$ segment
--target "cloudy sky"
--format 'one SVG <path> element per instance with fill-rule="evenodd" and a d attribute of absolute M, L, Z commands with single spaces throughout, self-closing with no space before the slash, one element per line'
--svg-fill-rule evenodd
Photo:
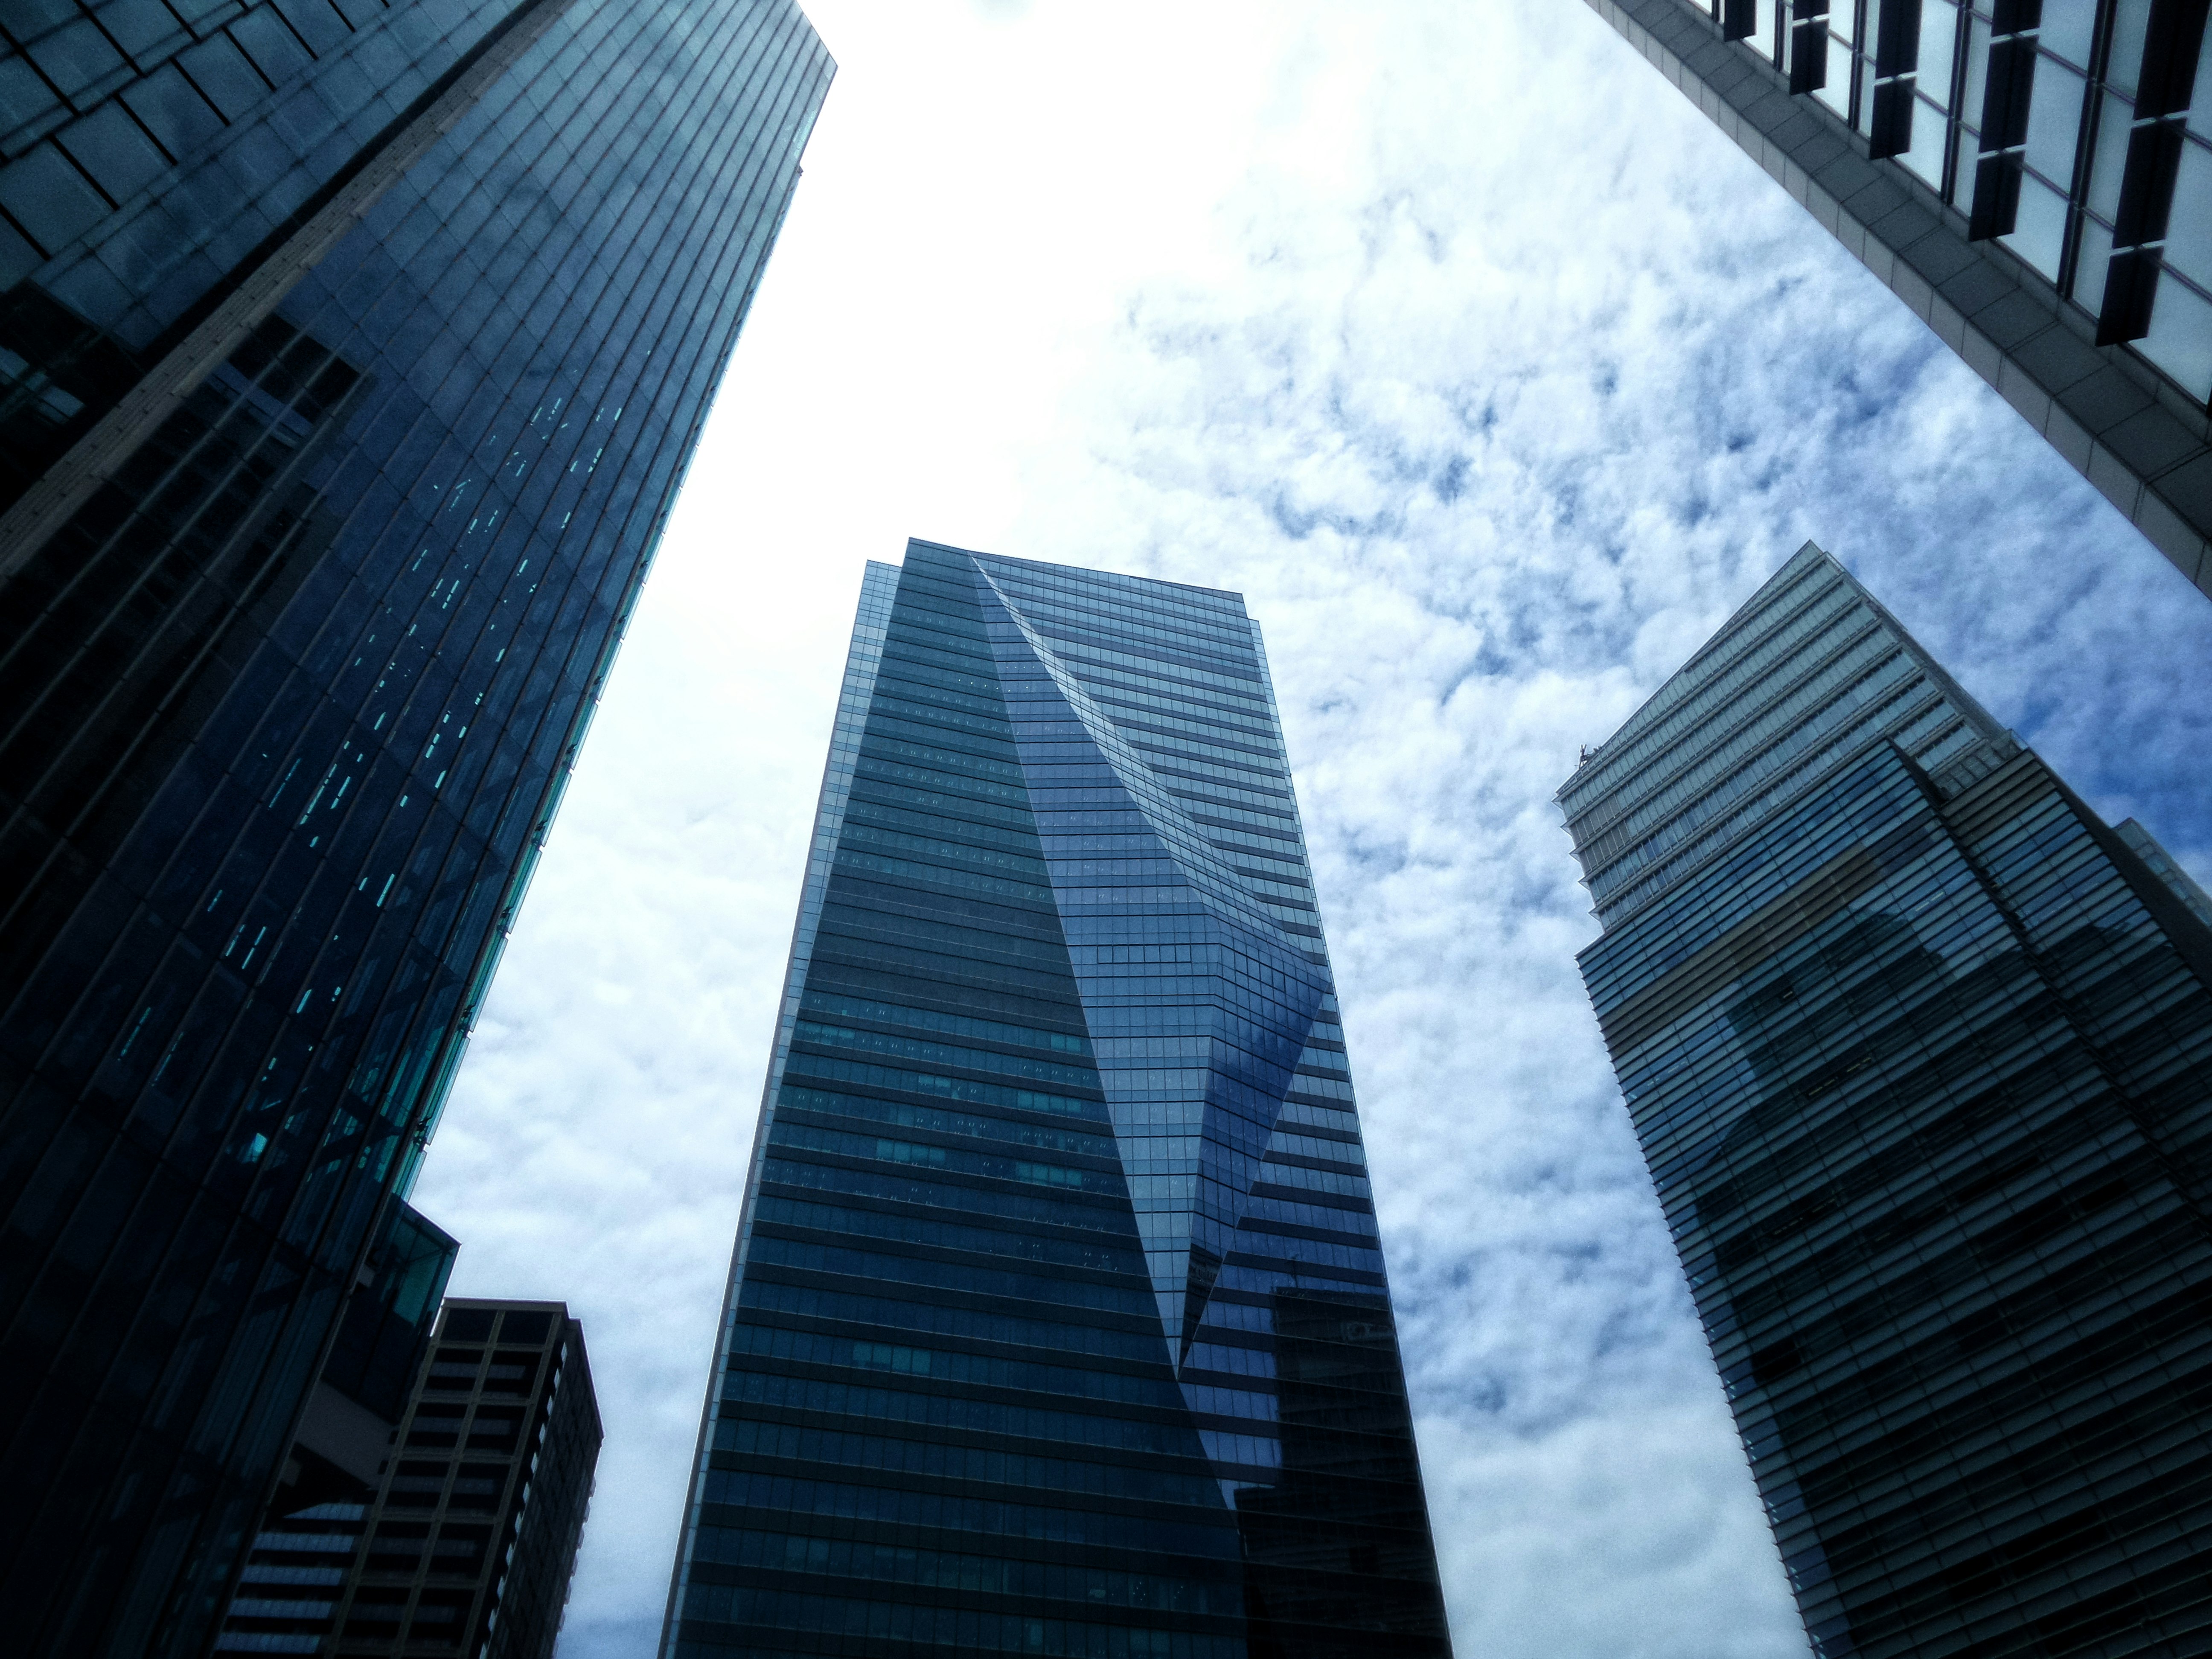
<path fill-rule="evenodd" d="M 1551 797 L 1583 744 L 1601 740 L 1806 538 L 1837 551 L 1972 690 L 2112 818 L 2137 815 L 2203 877 L 2212 877 L 2212 800 L 2203 781 L 2212 609 L 1996 398 L 1580 3 L 1083 5 L 814 0 L 808 8 L 842 64 L 791 215 L 416 1199 L 465 1241 L 456 1292 L 566 1298 L 586 1322 L 607 1432 L 562 1659 L 642 1658 L 653 1650 L 842 659 L 863 562 L 898 558 L 906 536 L 1238 589 L 1267 631 L 1361 1091 L 1454 1629 L 1463 1659 L 1796 1659 L 1807 1650 L 1572 962 L 1595 930 Z"/>

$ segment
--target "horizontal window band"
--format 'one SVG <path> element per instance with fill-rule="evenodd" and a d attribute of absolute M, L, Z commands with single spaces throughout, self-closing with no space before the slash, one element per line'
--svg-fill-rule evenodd
<path fill-rule="evenodd" d="M 1083 1098 L 1101 1097 L 1096 1067 L 1012 1051 L 1012 1048 L 969 1049 L 963 1044 L 909 1036 L 904 1032 L 860 1024 L 832 1025 L 823 1019 L 807 1019 L 802 1015 L 791 1046 L 793 1054 L 804 1049 L 827 1056 L 850 1058 L 860 1054 L 932 1070 L 942 1067 L 950 1073 L 981 1073 L 981 1079 L 998 1083 L 1012 1077 L 1049 1085 Z M 825 1030 L 848 1030 L 854 1035 L 842 1038 L 820 1036 Z M 854 1039 L 881 1038 L 880 1046 Z M 913 1045 L 902 1050 L 900 1042 Z"/>
<path fill-rule="evenodd" d="M 1335 1231 L 1247 1215 L 1239 1221 L 1238 1232 L 1249 1232 L 1346 1246 L 1370 1252 L 1379 1251 L 1379 1239 L 1376 1234 Z"/>
<path fill-rule="evenodd" d="M 902 1334 L 896 1341 L 872 1324 L 861 1338 L 817 1328 L 853 1323 L 794 1314 L 782 1316 L 775 1326 L 757 1322 L 768 1310 L 752 1308 L 732 1329 L 732 1349 L 723 1376 L 797 1366 L 806 1375 L 856 1386 L 909 1388 L 951 1398 L 999 1401 L 1021 1406 L 1158 1420 L 1163 1411 L 1181 1422 L 1186 1406 L 1164 1360 L 1141 1363 L 1112 1357 L 1081 1359 L 1056 1350 L 1014 1349 L 1011 1355 L 979 1351 L 1008 1346 L 975 1338 L 957 1347 L 943 1346 L 944 1339 Z M 718 1400 L 728 1391 L 718 1383 Z"/>
<path fill-rule="evenodd" d="M 1113 1355 L 1075 1355 L 985 1338 L 951 1338 L 911 1331 L 888 1332 L 878 1324 L 747 1305 L 732 1328 L 732 1349 L 724 1374 L 765 1367 L 809 1366 L 838 1381 L 875 1386 L 921 1386 L 951 1396 L 1053 1401 L 1080 1401 L 1085 1411 L 1112 1406 L 1123 1415 L 1184 1412 L 1184 1402 L 1164 1358 L 1139 1360 Z M 1000 1368 L 1020 1382 L 977 1380 L 978 1368 Z M 770 1356 L 774 1346 L 809 1347 L 817 1357 Z"/>
<path fill-rule="evenodd" d="M 1300 1279 L 1326 1278 L 1379 1290 L 1387 1289 L 1387 1279 L 1382 1273 L 1328 1264 L 1314 1264 L 1289 1258 L 1264 1255 L 1248 1250 L 1231 1250 L 1224 1255 L 1224 1266 Z"/>
<path fill-rule="evenodd" d="M 959 1212 L 949 1218 L 946 1206 L 864 1193 L 834 1191 L 778 1181 L 764 1174 L 758 1190 L 761 1195 L 815 1206 L 830 1205 L 931 1224 L 969 1226 L 978 1231 L 1092 1249 L 1106 1249 L 1100 1230 L 972 1211 Z M 1140 1245 L 1133 1226 L 1127 1237 L 1127 1248 L 1141 1255 Z M 1121 1235 L 1107 1233 L 1104 1237 L 1118 1241 Z"/>
<path fill-rule="evenodd" d="M 1186 1384 L 1200 1385 L 1279 1397 L 1282 1390 L 1275 1377 L 1250 1376 L 1215 1370 L 1199 1365 L 1185 1364 L 1178 1373 Z"/>
<path fill-rule="evenodd" d="M 856 806 L 888 807 L 899 812 L 917 814 L 954 826 L 982 828 L 1024 839 L 1034 834 L 1036 821 L 1029 804 L 1009 805 L 908 783 L 863 775 L 858 776 L 848 793 L 848 816 L 865 819 L 869 816 L 854 811 Z"/>
<path fill-rule="evenodd" d="M 1356 1115 L 1354 1103 L 1349 1098 L 1320 1095 L 1292 1089 L 1285 1094 L 1284 1100 L 1304 1105 L 1334 1110 L 1349 1116 Z"/>
<path fill-rule="evenodd" d="M 1083 1166 L 1019 1156 L 1020 1149 L 999 1142 L 952 1146 L 904 1138 L 913 1132 L 868 1124 L 856 1130 L 842 1126 L 825 1127 L 808 1122 L 801 1116 L 771 1123 L 768 1150 L 776 1158 L 787 1159 L 810 1153 L 871 1160 L 877 1168 L 975 1175 L 978 1179 L 1009 1182 L 1029 1192 L 1087 1197 L 1110 1203 L 1127 1202 L 1121 1169 Z"/>
<path fill-rule="evenodd" d="M 780 1101 L 775 1125 L 812 1127 L 880 1141 L 895 1138 L 899 1143 L 1028 1164 L 1049 1164 L 1069 1170 L 1119 1179 L 1123 1170 L 1118 1152 L 1085 1152 L 1000 1137 L 989 1137 Z M 810 1148 L 799 1142 L 770 1139 L 769 1146 L 779 1156 L 827 1148 Z M 1054 1192 L 1061 1189 L 1056 1182 L 988 1176 L 987 1179 L 1014 1179 L 1025 1187 L 1050 1187 Z M 919 1166 L 932 1171 L 953 1171 L 955 1165 L 933 1164 Z M 918 1167 L 896 1158 L 884 1160 L 905 1170 Z M 1078 1187 L 1068 1189 L 1097 1193 L 1104 1189 Z M 1110 1146 L 1110 1136 L 1100 1135 Z"/>
<path fill-rule="evenodd" d="M 1206 775 L 1184 771 L 1166 762 L 1154 762 L 1149 769 L 1161 778 L 1176 778 L 1200 783 L 1219 783 Z M 1290 790 L 1255 783 L 1220 786 L 1248 790 L 1252 793 L 1275 797 L 1285 800 L 1287 805 L 1295 806 Z"/>
<path fill-rule="evenodd" d="M 1200 1324 L 1192 1339 L 1194 1343 L 1217 1346 L 1238 1348 L 1270 1354 L 1276 1352 L 1278 1344 L 1277 1338 L 1272 1334 L 1249 1330 L 1236 1327 Z"/>
<path fill-rule="evenodd" d="M 872 710 L 864 729 L 860 752 L 864 757 L 871 753 L 870 742 L 876 738 L 915 740 L 952 750 L 963 750 L 985 759 L 1015 766 L 1020 765 L 1020 756 L 1011 738 L 989 737 L 955 727 Z"/>
<path fill-rule="evenodd" d="M 1106 1544 L 1033 1538 L 1010 1532 L 970 1532 L 817 1511 L 790 1510 L 763 1512 L 731 1505 L 705 1504 L 699 1510 L 702 1527 L 878 1543 L 922 1551 L 981 1554 L 989 1557 L 1157 1576 L 1164 1572 L 1190 1579 L 1218 1573 L 1231 1583 L 1241 1583 L 1242 1568 L 1236 1561 L 1125 1548 Z"/>
<path fill-rule="evenodd" d="M 1052 889 L 1041 882 L 1024 882 L 1010 875 L 948 863 L 894 857 L 856 846 L 838 847 L 831 876 L 875 882 L 888 878 L 922 893 L 939 892 L 986 896 L 988 902 L 1037 915 L 1058 915 L 1058 906 Z"/>
<path fill-rule="evenodd" d="M 1357 1146 L 1364 1146 L 1364 1139 L 1358 1130 L 1331 1124 L 1313 1124 L 1298 1118 L 1279 1116 L 1275 1126 L 1278 1132 Z M 1354 1115 L 1346 1103 L 1332 1102 L 1329 1108 L 1338 1115 L 1349 1117 Z"/>
<path fill-rule="evenodd" d="M 1103 1310 L 1072 1310 L 1050 1301 L 901 1281 L 893 1285 L 859 1275 L 748 1261 L 744 1270 L 747 1284 L 776 1284 L 800 1290 L 817 1290 L 834 1294 L 883 1297 L 895 1290 L 897 1301 L 991 1316 L 1001 1316 L 1042 1325 L 1140 1337 L 1158 1335 L 1158 1318 Z"/>
<path fill-rule="evenodd" d="M 1238 1417 L 1194 1410 L 1189 1413 L 1189 1421 L 1200 1430 L 1224 1433 L 1248 1435 L 1261 1438 L 1279 1438 L 1280 1425 L 1276 1419 Z"/>
<path fill-rule="evenodd" d="M 933 896 L 860 876 L 842 874 L 828 884 L 820 914 L 823 928 L 867 935 L 888 933 L 942 946 L 959 946 L 985 959 L 1007 958 L 1021 962 L 1064 960 L 1066 948 L 1057 915 L 1053 911 L 994 905 L 998 915 L 985 919 L 968 911 L 949 915 L 927 902 Z"/>
<path fill-rule="evenodd" d="M 1054 1487 L 1048 1494 L 1026 1486 L 805 1460 L 718 1452 L 710 1454 L 710 1468 L 801 1480 L 819 1480 L 1052 1510 L 1121 1516 L 1171 1524 L 1194 1525 L 1224 1530 L 1231 1540 L 1236 1539 L 1236 1519 L 1224 1509 L 1152 1499 L 1113 1497 Z"/>
<path fill-rule="evenodd" d="M 842 823 L 834 848 L 840 857 L 849 848 L 861 846 L 1009 876 L 1041 888 L 1049 889 L 1048 870 L 1043 857 L 993 847 L 847 820 Z"/>
<path fill-rule="evenodd" d="M 1244 740 L 1249 735 L 1239 727 L 1224 732 L 1194 720 L 1178 725 L 1162 724 L 1133 715 L 1115 717 L 1114 725 L 1121 732 L 1143 732 L 1171 740 L 1188 741 L 1251 755 L 1269 763 L 1284 763 L 1282 749 Z"/>
<path fill-rule="evenodd" d="M 857 1088 L 863 1097 L 942 1106 L 947 1101 L 978 1107 L 994 1107 L 1066 1123 L 1072 1121 L 1097 1125 L 1101 1133 L 1110 1133 L 1110 1126 L 1097 1109 L 1107 1104 L 1103 1092 L 1066 1093 L 1027 1088 L 1020 1084 L 957 1079 L 923 1071 L 796 1052 L 789 1056 L 778 1089 L 787 1081 L 796 1086 L 823 1086 L 833 1093 Z"/>
<path fill-rule="evenodd" d="M 1172 1427 L 1185 1425 L 1188 1415 L 1177 1395 L 1174 1404 L 1151 1403 L 1107 1394 L 1086 1395 L 1066 1388 L 981 1382 L 963 1377 L 889 1370 L 851 1359 L 837 1362 L 800 1359 L 742 1351 L 732 1353 L 722 1374 L 751 1373 L 975 1402 L 1024 1410 L 1049 1411 Z M 1109 1372 L 1064 1364 L 1042 1367 L 1075 1378 L 1109 1376 L 1123 1382 L 1139 1380 L 1127 1371 Z M 989 1363 L 1034 1366 L 1035 1362 L 1007 1360 L 991 1356 L 969 1356 Z M 911 1343 L 884 1343 L 880 1334 L 864 1346 L 911 1348 Z M 1162 1368 L 1158 1379 L 1163 1395 L 1174 1391 Z M 810 1331 L 802 1334 L 831 1343 L 847 1340 Z M 945 1358 L 944 1350 L 929 1350 L 933 1358 Z"/>
<path fill-rule="evenodd" d="M 1013 747 L 1013 730 L 1003 716 L 986 717 L 880 694 L 872 698 L 866 731 L 880 730 L 887 735 L 926 735 L 950 746 L 960 742 L 990 758 L 1019 759 Z"/>
<path fill-rule="evenodd" d="M 1153 1470 L 1176 1475 L 1205 1477 L 1209 1472 L 1209 1460 L 1200 1452 L 1176 1453 L 1103 1444 L 1059 1436 L 1049 1437 L 992 1429 L 942 1425 L 899 1418 L 747 1401 L 721 1420 L 750 1422 L 988 1452 L 1002 1450 L 1014 1455 L 1057 1459 L 1128 1470 Z M 720 1455 L 742 1457 L 749 1454 L 723 1452 Z M 1066 1414 L 1064 1406 L 1045 1408 Z"/>
<path fill-rule="evenodd" d="M 1299 1187 L 1289 1187 L 1261 1181 L 1255 1182 L 1251 1189 L 1253 1196 L 1370 1215 L 1374 1213 L 1371 1200 L 1348 1194 L 1341 1194 Z"/>
<path fill-rule="evenodd" d="M 812 966 L 829 965 L 882 975 L 902 975 L 938 987 L 963 988 L 1036 1001 L 1076 1004 L 1076 979 L 1072 970 L 1054 971 L 1038 965 L 995 961 L 946 950 L 929 950 L 886 929 L 842 933 L 831 930 L 825 923 L 818 935 Z"/>
<path fill-rule="evenodd" d="M 779 1145 L 771 1140 L 766 1148 L 770 1157 L 788 1164 L 807 1164 L 869 1174 L 893 1174 L 906 1179 L 924 1179 L 936 1186 L 1047 1200 L 1052 1203 L 1098 1212 L 1103 1220 L 1132 1214 L 1129 1199 L 1072 1188 L 1043 1185 L 931 1166 L 917 1166 L 805 1147 Z"/>
<path fill-rule="evenodd" d="M 762 1167 L 763 1184 L 841 1198 L 859 1194 L 896 1196 L 913 1205 L 926 1206 L 939 1218 L 987 1226 L 1010 1217 L 1029 1221 L 1046 1221 L 1061 1231 L 1084 1231 L 1116 1244 L 1136 1238 L 1135 1217 L 1125 1200 L 1085 1203 L 1083 1194 L 1066 1188 L 972 1177 L 933 1168 L 854 1159 L 837 1153 L 815 1152 L 798 1157 L 771 1145 Z"/>
<path fill-rule="evenodd" d="M 694 1571 L 690 1582 L 721 1584 L 821 1598 L 833 1601 L 856 1601 L 941 1609 L 1021 1621 L 1025 1626 L 1047 1620 L 1118 1632 L 1157 1631 L 1163 1652 L 1170 1632 L 1187 1632 L 1242 1644 L 1247 1622 L 1239 1617 L 1085 1600 L 1057 1600 L 957 1586 L 937 1586 L 860 1576 L 842 1576 L 762 1566 L 720 1569 L 731 1577 L 705 1577 Z M 745 1654 L 758 1652 L 766 1626 L 751 1621 L 723 1626 Z M 678 1623 L 687 1642 L 713 1624 L 686 1615 Z M 996 1645 L 978 1652 L 1010 1651 Z M 1016 1651 L 1042 1651 L 1028 1646 Z"/>
<path fill-rule="evenodd" d="M 957 775 L 991 781 L 1006 787 L 1027 790 L 1029 775 L 1019 763 L 989 759 L 963 751 L 896 739 L 877 735 L 862 744 L 858 758 L 864 763 L 882 765 L 917 765 L 932 769 L 957 769 Z"/>
<path fill-rule="evenodd" d="M 997 660 L 987 641 L 964 635 L 936 631 L 916 626 L 912 613 L 896 611 L 881 648 L 881 659 L 905 661 L 927 666 L 943 666 L 954 672 L 995 673 Z"/>
<path fill-rule="evenodd" d="M 1370 1179 L 1367 1167 L 1361 1164 L 1352 1164 L 1310 1157 L 1303 1154 L 1271 1151 L 1264 1155 L 1262 1165 L 1279 1164 L 1363 1179 Z"/>
<path fill-rule="evenodd" d="M 996 694 L 982 695 L 920 679 L 903 678 L 879 672 L 870 707 L 904 712 L 927 709 L 943 712 L 963 727 L 994 736 L 1006 719 L 1005 701 Z M 972 727 L 967 724 L 972 720 L 979 723 Z"/>
<path fill-rule="evenodd" d="M 895 803 L 875 799 L 864 792 L 849 797 L 844 809 L 843 823 L 872 825 L 940 841 L 954 846 L 996 848 L 1021 858 L 1035 860 L 1042 857 L 1038 836 L 1032 827 L 1011 828 L 930 809 L 925 805 Z"/>
<path fill-rule="evenodd" d="M 1048 1059 L 1064 1064 L 1091 1058 L 1091 1045 L 1079 1020 L 1070 1020 L 1078 1029 L 1060 1029 L 936 1009 L 926 1006 L 927 1000 L 908 1003 L 841 995 L 824 988 L 806 991 L 799 1012 L 803 1018 L 844 1023 L 854 1028 L 891 1034 L 925 1033 L 927 1040 L 957 1046 L 975 1045 L 978 1052 L 1005 1053 L 1012 1057 Z"/>

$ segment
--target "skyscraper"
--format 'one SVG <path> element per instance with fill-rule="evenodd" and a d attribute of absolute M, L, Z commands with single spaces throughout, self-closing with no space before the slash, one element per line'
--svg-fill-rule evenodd
<path fill-rule="evenodd" d="M 592 1486 L 602 1430 L 580 1325 L 562 1304 L 455 1299 L 437 1310 L 436 1346 L 408 1378 L 368 1490 L 335 1494 L 272 1518 L 259 1534 L 214 1650 L 217 1654 L 287 1651 L 367 1659 L 443 1652 L 470 1659 L 550 1659 Z"/>
<path fill-rule="evenodd" d="M 793 0 L 635 5 L 599 0 L 29 1 L 6 8 L 0 260 L 0 1599 L 19 1651 L 128 1655 L 197 1650 L 257 1522 L 382 1206 L 410 1179 L 790 193 L 832 66 Z"/>
<path fill-rule="evenodd" d="M 2197 890 L 2137 823 L 2108 827 L 1965 694 L 1832 558 L 1808 544 L 1572 777 L 1559 795 L 1605 931 L 1580 961 L 1815 1651 L 1833 1659 L 2165 1655 L 2203 1651 L 2212 1633 L 2200 1540 L 2212 1510 L 2212 941 Z"/>
<path fill-rule="evenodd" d="M 2203 591 L 2212 587 L 2212 64 L 2206 0 L 1589 0 L 1590 3 L 2004 397 Z"/>
<path fill-rule="evenodd" d="M 826 770 L 663 1643 L 667 1659 L 774 1652 L 890 1656 L 921 1650 L 1216 1656 L 1449 1654 L 1448 1637 L 1334 993 L 1259 632 L 1234 594 L 914 543 L 902 568 L 868 566 Z"/>

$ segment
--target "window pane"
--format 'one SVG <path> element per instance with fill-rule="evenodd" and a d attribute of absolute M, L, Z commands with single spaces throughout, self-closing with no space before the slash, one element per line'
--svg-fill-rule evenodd
<path fill-rule="evenodd" d="M 2165 264 L 2185 273 L 2201 286 L 2212 289 L 2212 150 L 2193 142 L 2184 142 L 2166 230 Z"/>
<path fill-rule="evenodd" d="M 2148 335 L 2139 345 L 2144 355 L 2181 383 L 2191 394 L 2202 400 L 2212 396 L 2212 303 L 2167 274 L 2159 280 Z"/>
<path fill-rule="evenodd" d="M 1825 84 L 1815 92 L 1818 98 L 1839 115 L 1848 117 L 1853 64 L 1852 56 L 1848 45 L 1831 36 L 1826 44 L 1826 58 Z"/>
<path fill-rule="evenodd" d="M 2038 55 L 2029 117 L 2027 146 L 2027 165 L 2062 188 L 2070 188 L 2086 83 L 2083 76 L 2054 59 Z"/>
<path fill-rule="evenodd" d="M 1777 0 L 1755 0 L 1757 27 L 1753 34 L 1741 44 L 1771 61 L 1774 48 L 1778 27 L 1777 14 Z"/>
<path fill-rule="evenodd" d="M 2084 218 L 2073 290 L 2075 303 L 2094 315 L 2101 307 L 2112 246 L 2111 233 L 2096 220 Z"/>
<path fill-rule="evenodd" d="M 2131 103 L 2108 91 L 2104 97 L 2086 200 L 2090 210 L 2109 221 L 2115 218 L 2129 144 L 2129 133 L 2134 113 Z"/>
<path fill-rule="evenodd" d="M 1940 109 L 1924 99 L 1917 100 L 1913 114 L 1911 149 L 1899 159 L 1933 189 L 1942 190 L 1942 169 L 1946 137 L 1946 121 Z"/>
<path fill-rule="evenodd" d="M 2095 0 L 2043 0 L 2038 43 L 2044 50 L 2055 52 L 2079 67 L 2087 68 L 2093 38 L 2095 17 Z"/>
<path fill-rule="evenodd" d="M 2186 118 L 2186 125 L 2190 131 L 2212 142 L 2212 27 L 2208 27 L 2200 46 L 2191 109 Z"/>
<path fill-rule="evenodd" d="M 1917 78 L 1917 88 L 1940 108 L 1948 109 L 1956 40 L 1957 9 L 1948 0 L 1923 0 L 1920 25 Z"/>
<path fill-rule="evenodd" d="M 2047 278 L 2057 280 L 2066 220 L 2066 198 L 2031 175 L 2022 177 L 2015 230 L 2002 240 Z"/>
<path fill-rule="evenodd" d="M 2106 76 L 2106 85 L 2132 97 L 2137 88 L 2151 0 L 2116 0 L 2114 21 Z"/>
<path fill-rule="evenodd" d="M 1960 106 L 1961 118 L 1978 133 L 1981 125 L 1981 114 L 1988 71 L 1989 24 L 1979 17 L 1970 18 L 1965 78 Z"/>

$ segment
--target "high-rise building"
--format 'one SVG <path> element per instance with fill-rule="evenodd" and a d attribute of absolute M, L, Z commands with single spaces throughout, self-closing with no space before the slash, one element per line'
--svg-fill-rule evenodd
<path fill-rule="evenodd" d="M 935 1651 L 1175 1656 L 1448 1656 L 1449 1641 L 1335 995 L 1260 635 L 1235 594 L 914 543 L 902 568 L 869 565 L 836 720 L 663 1641 L 667 1659 L 775 1653 L 888 1656 Z"/>
<path fill-rule="evenodd" d="M 316 1652 L 334 1591 L 391 1460 L 397 1433 L 420 1375 L 459 1245 L 410 1206 L 394 1200 L 371 1252 L 365 1278 L 349 1296 L 337 1336 L 312 1395 L 256 1536 L 253 1551 L 216 1644 L 234 1650 Z"/>
<path fill-rule="evenodd" d="M 2212 1633 L 2200 1540 L 2212 1515 L 2212 945 L 2200 891 L 2133 821 L 2112 830 L 1971 699 L 1830 556 L 1808 544 L 1572 777 L 1559 795 L 1604 930 L 1580 962 L 1815 1652 L 1869 1659 L 2163 1656 L 2205 1650 Z"/>
<path fill-rule="evenodd" d="M 1589 3 L 2006 398 L 2203 591 L 2212 587 L 2212 50 L 2205 0 L 1589 0 Z"/>
<path fill-rule="evenodd" d="M 273 1510 L 259 1532 L 214 1647 L 216 1654 L 285 1652 L 372 1659 L 447 1653 L 472 1659 L 550 1659 L 592 1486 L 601 1431 L 581 1328 L 562 1304 L 452 1299 L 439 1312 L 434 1348 L 405 1380 L 402 1400 L 376 1444 L 373 1476 L 356 1491 L 307 1492 Z"/>
<path fill-rule="evenodd" d="M 21 1653 L 190 1655 L 204 1644 L 276 1479 L 388 1194 L 406 1189 L 782 214 L 832 65 L 793 0 L 635 5 L 599 0 L 21 0 L 0 18 L 0 1604 Z"/>
<path fill-rule="evenodd" d="M 364 1502 L 378 1486 L 391 1439 L 407 1410 L 458 1250 L 459 1243 L 410 1206 L 394 1199 L 370 1253 L 364 1277 L 348 1297 L 336 1338 L 323 1365 L 266 1514 L 279 1517 L 333 1498 Z"/>

